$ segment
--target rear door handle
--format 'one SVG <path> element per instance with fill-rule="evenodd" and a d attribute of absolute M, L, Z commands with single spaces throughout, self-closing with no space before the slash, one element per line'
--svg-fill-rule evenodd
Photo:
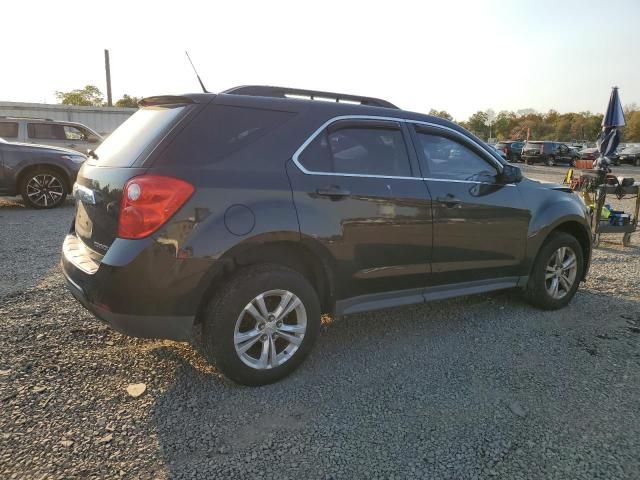
<path fill-rule="evenodd" d="M 451 194 L 448 194 L 444 197 L 437 197 L 436 199 L 439 203 L 443 204 L 449 208 L 452 208 L 459 205 L 461 202 L 461 200 L 455 197 Z"/>
<path fill-rule="evenodd" d="M 325 188 L 321 189 L 317 189 L 316 192 L 319 196 L 324 196 L 329 197 L 333 199 L 338 199 L 346 197 L 350 195 L 351 193 L 349 190 L 343 189 L 337 186 L 332 186 Z"/>

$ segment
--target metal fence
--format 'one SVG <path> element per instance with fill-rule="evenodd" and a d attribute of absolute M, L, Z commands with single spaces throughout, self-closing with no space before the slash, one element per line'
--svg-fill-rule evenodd
<path fill-rule="evenodd" d="M 19 102 L 6 102 L 0 101 L 0 116 L 29 117 L 78 122 L 83 124 L 103 135 L 107 135 L 111 133 L 130 116 L 138 109 L 132 108 L 108 107 L 95 107 L 75 106 L 56 104 L 25 103 Z"/>

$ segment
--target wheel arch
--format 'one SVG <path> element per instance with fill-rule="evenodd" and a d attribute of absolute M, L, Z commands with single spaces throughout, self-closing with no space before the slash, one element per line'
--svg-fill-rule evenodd
<path fill-rule="evenodd" d="M 540 240 L 535 257 L 531 263 L 530 270 L 534 266 L 542 246 L 548 241 L 552 234 L 559 232 L 566 233 L 575 237 L 582 249 L 583 257 L 583 269 L 581 281 L 585 279 L 589 269 L 591 256 L 592 242 L 590 231 L 583 223 L 575 219 L 565 219 L 560 221 L 548 229 L 544 235 Z"/>
<path fill-rule="evenodd" d="M 20 192 L 22 183 L 26 175 L 34 171 L 45 168 L 53 170 L 61 174 L 68 194 L 71 193 L 72 187 L 70 176 L 70 173 L 66 169 L 59 165 L 53 163 L 39 162 L 26 165 L 16 174 L 16 191 Z"/>
<path fill-rule="evenodd" d="M 253 265 L 270 263 L 285 266 L 302 274 L 311 284 L 317 292 L 321 307 L 322 313 L 332 313 L 335 302 L 333 271 L 326 259 L 300 240 L 300 235 L 296 231 L 296 237 L 281 236 L 269 236 L 261 240 L 251 239 L 235 246 L 221 256 L 217 261 L 221 266 L 208 280 L 208 285 L 205 289 L 198 309 L 197 320 L 201 319 L 204 311 L 209 301 L 216 293 L 224 282 L 243 268 Z"/>

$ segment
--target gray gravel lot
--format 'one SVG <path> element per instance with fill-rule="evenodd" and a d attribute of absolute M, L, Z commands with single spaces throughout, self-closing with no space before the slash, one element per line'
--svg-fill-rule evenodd
<path fill-rule="evenodd" d="M 640 454 L 640 242 L 634 238 L 632 247 L 622 249 L 618 236 L 595 251 L 591 275 L 569 307 L 556 313 L 535 310 L 510 291 L 352 316 L 336 321 L 327 320 L 313 353 L 297 372 L 280 383 L 260 388 L 245 388 L 226 381 L 189 344 L 131 339 L 105 328 L 73 300 L 63 286 L 58 268 L 60 244 L 73 216 L 73 206 L 46 212 L 23 209 L 18 201 L 0 198 L 0 478 L 293 478 L 326 479 L 379 478 L 630 479 L 640 477 Z M 529 176 L 558 181 L 564 173 L 564 168 L 527 167 Z M 137 399 L 126 393 L 127 384 L 145 382 L 147 391 Z"/>

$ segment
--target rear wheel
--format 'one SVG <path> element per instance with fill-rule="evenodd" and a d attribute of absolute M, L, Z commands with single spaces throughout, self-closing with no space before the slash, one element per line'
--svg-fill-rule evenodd
<path fill-rule="evenodd" d="M 264 264 L 246 268 L 234 276 L 218 293 L 208 306 L 203 331 L 203 347 L 206 357 L 212 362 L 229 378 L 239 383 L 254 386 L 272 383 L 288 375 L 300 365 L 316 340 L 320 326 L 320 308 L 317 294 L 304 276 L 293 270 L 278 265 Z"/>
<path fill-rule="evenodd" d="M 529 302 L 538 307 L 547 310 L 554 310 L 564 307 L 570 302 L 578 288 L 583 272 L 583 254 L 581 246 L 577 239 L 571 235 L 563 232 L 554 232 L 541 248 L 532 269 L 525 293 Z"/>
<path fill-rule="evenodd" d="M 555 165 L 555 158 L 552 156 L 548 156 L 545 162 L 546 165 L 551 167 Z"/>
<path fill-rule="evenodd" d="M 20 186 L 20 193 L 25 203 L 32 208 L 41 209 L 55 208 L 63 203 L 67 195 L 67 189 L 65 180 L 62 174 L 55 170 L 50 168 L 41 168 L 29 172 L 23 176 Z"/>

